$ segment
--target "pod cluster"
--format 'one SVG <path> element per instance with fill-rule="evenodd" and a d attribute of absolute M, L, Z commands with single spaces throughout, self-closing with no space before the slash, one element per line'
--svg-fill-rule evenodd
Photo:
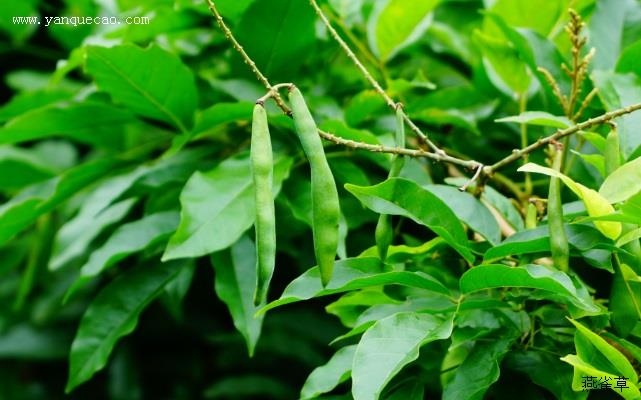
<path fill-rule="evenodd" d="M 312 229 L 315 255 L 323 286 L 327 285 L 331 278 L 339 240 L 338 226 L 340 215 L 340 208 L 338 194 L 334 178 L 327 161 L 315 122 L 299 89 L 292 85 L 289 95 L 296 132 L 310 166 L 311 173 Z M 256 306 L 266 301 L 268 288 L 275 268 L 276 246 L 276 231 L 274 198 L 272 190 L 273 186 L 273 155 L 266 111 L 261 101 L 254 106 L 252 125 L 251 149 L 250 154 L 256 209 L 255 231 L 257 258 L 257 272 L 258 280 L 254 300 Z"/>

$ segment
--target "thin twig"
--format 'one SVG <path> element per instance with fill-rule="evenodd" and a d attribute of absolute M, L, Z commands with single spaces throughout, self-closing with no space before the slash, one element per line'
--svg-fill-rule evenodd
<path fill-rule="evenodd" d="M 341 18 L 333 13 L 329 14 L 332 21 L 340 27 L 342 31 L 345 35 L 362 54 L 372 66 L 377 67 L 381 64 L 375 57 L 367 48 L 351 31 L 345 24 Z"/>
<path fill-rule="evenodd" d="M 458 188 L 461 192 L 466 191 L 468 187 L 476 181 L 479 177 L 483 169 L 483 165 L 479 165 L 476 170 L 476 171 L 470 180 L 468 180 L 465 184 Z"/>
<path fill-rule="evenodd" d="M 278 83 L 280 84 L 273 85 L 268 91 L 265 95 L 256 100 L 256 104 L 258 104 L 263 105 L 267 100 L 271 98 L 275 98 L 279 93 L 278 91 L 282 88 L 287 88 L 289 89 L 293 87 L 293 83 Z"/>
<path fill-rule="evenodd" d="M 355 65 L 374 89 L 385 101 L 389 108 L 396 110 L 396 103 L 385 91 L 374 77 L 370 73 L 347 44 L 341 37 L 332 25 L 315 0 L 310 0 L 310 3 L 325 26 L 330 34 L 344 51 L 348 57 Z M 410 128 L 418 137 L 424 143 L 434 152 L 442 156 L 445 153 L 429 139 L 427 135 L 421 131 L 405 112 L 403 112 L 403 118 Z"/>
<path fill-rule="evenodd" d="M 327 28 L 331 36 L 334 38 L 350 59 L 360 71 L 367 80 L 374 88 L 377 93 L 382 97 L 391 109 L 395 109 L 396 103 L 384 90 L 381 86 L 360 61 L 351 49 L 340 36 L 331 24 L 315 0 L 310 0 L 311 6 L 315 9 L 316 13 Z"/>
<path fill-rule="evenodd" d="M 410 149 L 358 142 L 337 136 L 319 129 L 319 135 L 330 142 L 352 148 L 366 150 L 372 152 L 395 154 L 413 157 L 421 157 L 430 159 L 441 162 L 445 162 L 461 166 L 470 169 L 476 169 L 484 167 L 479 162 L 472 160 L 463 160 L 444 154 L 438 154 L 420 149 Z"/>
<path fill-rule="evenodd" d="M 245 51 L 240 43 L 236 39 L 224 21 L 222 16 L 218 11 L 213 1 L 214 0 L 207 0 L 209 8 L 216 20 L 225 37 L 229 40 L 234 48 L 241 56 L 243 60 L 250 68 L 260 82 L 271 92 L 273 88 L 268 79 L 264 75 Z M 284 102 L 281 96 L 277 92 L 273 97 L 280 109 L 287 115 L 291 115 L 291 111 Z"/>
<path fill-rule="evenodd" d="M 490 166 L 484 167 L 484 173 L 489 176 L 495 171 L 524 156 L 546 145 L 559 139 L 594 126 L 603 124 L 623 115 L 628 114 L 641 109 L 641 103 L 637 103 L 626 107 L 606 113 L 594 118 L 589 119 L 571 127 L 557 131 L 553 134 L 547 137 L 540 139 L 526 147 L 518 150 L 514 150 L 510 155 Z"/>
<path fill-rule="evenodd" d="M 450 156 L 441 150 L 433 153 L 423 150 L 417 150 L 371 144 L 364 143 L 342 138 L 333 134 L 319 129 L 319 135 L 323 138 L 331 142 L 351 148 L 365 150 L 375 152 L 404 155 L 412 157 L 421 157 L 431 159 L 435 161 L 446 162 L 471 169 L 477 169 L 481 164 L 473 160 L 464 160 Z M 259 80 L 269 92 L 258 101 L 269 98 L 273 98 L 281 110 L 287 115 L 291 117 L 291 109 L 287 106 L 278 92 L 279 88 L 289 85 L 285 84 L 272 85 L 268 79 L 260 70 L 238 42 L 229 28 L 225 23 L 223 18 L 217 9 L 213 0 L 208 0 L 209 7 L 224 35 L 231 43 L 234 48 L 240 55 Z M 393 103 L 393 109 L 396 110 L 397 104 L 390 99 Z"/>

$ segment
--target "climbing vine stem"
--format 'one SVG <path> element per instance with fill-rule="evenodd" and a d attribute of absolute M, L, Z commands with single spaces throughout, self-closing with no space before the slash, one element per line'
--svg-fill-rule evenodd
<path fill-rule="evenodd" d="M 488 178 L 493 176 L 495 172 L 534 151 L 546 146 L 552 142 L 586 129 L 606 123 L 616 118 L 641 109 L 641 103 L 636 103 L 601 115 L 587 120 L 565 129 L 558 130 L 552 135 L 539 139 L 525 147 L 513 150 L 511 154 L 491 165 L 486 165 L 474 160 L 459 158 L 448 154 L 443 150 L 435 145 L 404 112 L 403 119 L 411 130 L 423 143 L 427 144 L 430 150 L 404 148 L 359 142 L 347 139 L 319 129 L 319 135 L 326 140 L 345 147 L 373 152 L 385 153 L 427 158 L 439 162 L 445 162 L 462 167 L 475 172 L 467 186 L 477 180 L 483 182 Z M 216 7 L 214 0 L 207 0 L 211 12 L 224 35 L 258 79 L 268 91 L 267 99 L 272 97 L 283 113 L 291 117 L 291 110 L 283 100 L 278 91 L 270 82 L 236 39 Z M 343 39 L 338 34 L 320 8 L 315 0 L 310 0 L 311 5 L 326 26 L 329 32 L 375 90 L 384 100 L 391 109 L 396 110 L 396 102 L 390 97 L 359 60 Z"/>

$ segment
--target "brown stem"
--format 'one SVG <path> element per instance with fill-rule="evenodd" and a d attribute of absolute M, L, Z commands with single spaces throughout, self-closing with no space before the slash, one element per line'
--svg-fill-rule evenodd
<path fill-rule="evenodd" d="M 490 175 L 495 171 L 505 166 L 542 147 L 559 139 L 589 128 L 596 125 L 600 125 L 608 122 L 615 118 L 628 114 L 641 109 L 641 103 L 637 103 L 629 106 L 606 113 L 594 118 L 592 118 L 568 128 L 556 131 L 555 133 L 547 137 L 540 139 L 526 147 L 518 150 L 514 150 L 510 155 L 490 166 L 484 167 L 484 173 Z"/>
<path fill-rule="evenodd" d="M 257 78 L 270 92 L 274 89 L 265 75 L 264 75 L 245 51 L 240 43 L 236 39 L 233 34 L 224 21 L 223 17 L 218 11 L 213 0 L 207 0 L 209 8 L 216 20 L 218 25 L 226 38 L 231 43 L 234 48 L 241 56 L 243 60 L 250 68 Z M 285 114 L 290 115 L 291 111 L 284 102 L 281 96 L 277 92 L 273 97 L 279 107 Z"/>
<path fill-rule="evenodd" d="M 359 70 L 365 78 L 372 86 L 377 93 L 384 99 L 389 108 L 396 110 L 396 103 L 385 91 L 375 78 L 369 72 L 365 66 L 363 65 L 355 54 L 334 28 L 315 0 L 310 0 L 310 4 L 314 9 L 316 13 L 328 30 L 330 34 L 343 50 L 349 58 Z M 427 135 L 420 130 L 407 114 L 403 112 L 403 119 L 418 138 L 428 146 L 430 150 L 440 155 L 445 155 L 444 151 L 437 146 L 429 139 Z"/>

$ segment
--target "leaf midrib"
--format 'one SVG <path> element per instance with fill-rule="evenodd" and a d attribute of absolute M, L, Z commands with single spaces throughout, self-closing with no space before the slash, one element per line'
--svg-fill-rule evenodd
<path fill-rule="evenodd" d="M 150 102 L 172 121 L 179 129 L 183 133 L 187 134 L 187 129 L 177 116 L 176 116 L 157 100 L 146 91 L 139 86 L 132 80 L 129 77 L 125 72 L 119 69 L 119 68 L 97 52 L 94 51 L 92 54 L 112 70 L 120 77 Z"/>

